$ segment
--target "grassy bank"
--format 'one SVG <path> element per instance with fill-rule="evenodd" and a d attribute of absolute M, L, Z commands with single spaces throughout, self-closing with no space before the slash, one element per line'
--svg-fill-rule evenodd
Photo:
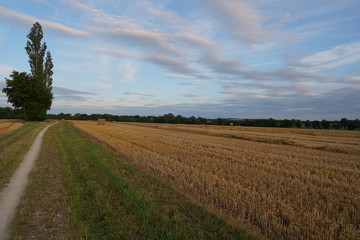
<path fill-rule="evenodd" d="M 4 136 L 0 137 L 0 191 L 4 186 L 4 184 L 8 181 L 15 171 L 18 165 L 22 160 L 24 156 L 31 146 L 36 136 L 41 129 L 42 124 L 34 122 L 29 122 L 20 128 Z"/>
<path fill-rule="evenodd" d="M 136 168 L 102 146 L 78 133 L 69 123 L 59 123 L 49 129 L 45 136 L 41 156 L 45 156 L 43 151 L 51 152 L 52 157 L 41 157 L 37 164 L 35 169 L 49 168 L 43 171 L 34 171 L 29 196 L 35 196 L 42 192 L 49 192 L 52 186 L 45 184 L 47 178 L 40 175 L 52 176 L 57 172 L 61 179 L 57 185 L 64 185 L 64 191 L 60 190 L 49 194 L 58 196 L 51 201 L 58 202 L 54 199 L 65 199 L 62 204 L 66 203 L 71 224 L 75 230 L 71 232 L 71 228 L 67 228 L 68 239 L 206 239 L 254 239 L 243 230 L 227 224 L 223 219 L 207 212 L 204 208 L 193 203 L 185 197 L 177 192 L 169 185 L 164 183 Z M 31 197 L 26 197 L 19 212 L 24 216 L 16 221 L 15 232 L 26 232 L 34 218 L 37 207 L 41 206 L 42 196 L 32 204 L 25 203 L 30 201 Z M 50 150 L 49 145 L 57 147 Z M 52 212 L 51 208 L 43 211 Z M 37 182 L 33 179 L 44 179 Z M 25 230 L 21 230 L 21 226 L 25 226 Z M 22 239 L 19 234 L 16 239 Z M 58 161 L 58 165 L 52 161 Z M 61 213 L 67 215 L 66 211 Z M 52 166 L 56 171 L 51 170 Z"/>

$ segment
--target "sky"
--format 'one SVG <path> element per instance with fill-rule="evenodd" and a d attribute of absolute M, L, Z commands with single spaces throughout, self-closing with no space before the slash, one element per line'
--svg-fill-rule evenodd
<path fill-rule="evenodd" d="M 360 0 L 303 0 L 299 1 L 279 0 L 80 0 L 0 0 L 0 88 L 5 87 L 5 78 L 9 78 L 12 70 L 30 72 L 27 55 L 24 48 L 27 40 L 26 36 L 35 22 L 39 22 L 43 28 L 45 42 L 52 55 L 54 64 L 53 87 L 54 98 L 50 113 L 104 113 L 120 115 L 162 115 L 168 113 L 185 116 L 198 116 L 210 118 L 263 118 L 315 120 L 338 120 L 344 117 L 350 119 L 360 118 Z M 0 107 L 10 106 L 5 95 L 0 92 Z"/>

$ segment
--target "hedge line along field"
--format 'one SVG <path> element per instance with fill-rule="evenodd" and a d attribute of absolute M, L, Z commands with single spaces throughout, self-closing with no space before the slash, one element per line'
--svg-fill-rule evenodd
<path fill-rule="evenodd" d="M 228 219 L 238 225 L 252 228 L 269 239 L 360 239 L 360 132 L 321 130 L 230 127 L 127 123 L 108 123 L 99 127 L 96 122 L 82 121 L 73 121 L 75 127 L 107 145 L 136 165 L 166 180 L 191 197 L 214 211 L 226 215 Z"/>
<path fill-rule="evenodd" d="M 20 127 L 23 126 L 23 122 L 20 120 L 1 120 L 0 118 L 0 136 L 2 136 L 10 132 L 15 130 Z"/>

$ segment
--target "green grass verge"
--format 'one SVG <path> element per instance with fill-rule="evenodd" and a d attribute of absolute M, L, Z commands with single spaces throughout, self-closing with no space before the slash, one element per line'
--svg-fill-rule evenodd
<path fill-rule="evenodd" d="M 18 165 L 23 159 L 23 158 L 26 153 L 30 148 L 36 136 L 41 129 L 42 123 L 30 122 L 20 128 L 1 137 L 0 138 L 0 190 L 3 188 L 5 183 L 7 183 L 15 171 Z"/>
<path fill-rule="evenodd" d="M 64 240 L 67 239 L 78 239 L 70 225 L 69 216 L 69 211 L 66 190 L 64 186 L 64 180 L 54 136 L 57 132 L 52 130 L 53 126 L 47 130 L 44 136 L 40 152 L 29 178 L 29 183 L 23 196 L 20 204 L 17 209 L 16 217 L 13 222 L 12 227 L 12 235 L 11 239 L 18 240 L 22 240 L 35 239 L 39 240 L 58 239 Z"/>
<path fill-rule="evenodd" d="M 57 132 L 54 136 L 65 179 L 65 187 L 67 188 L 71 218 L 73 224 L 78 230 L 78 237 L 88 239 L 255 239 L 244 230 L 227 224 L 223 219 L 208 212 L 202 207 L 192 202 L 181 194 L 177 192 L 170 186 L 136 168 L 98 143 L 83 136 L 68 123 L 59 123 L 48 130 Z"/>

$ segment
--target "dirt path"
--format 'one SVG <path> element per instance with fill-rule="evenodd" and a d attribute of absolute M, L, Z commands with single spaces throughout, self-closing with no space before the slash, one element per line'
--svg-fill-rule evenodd
<path fill-rule="evenodd" d="M 23 160 L 14 174 L 10 180 L 10 183 L 3 190 L 0 194 L 0 240 L 4 240 L 8 238 L 10 233 L 10 225 L 12 221 L 15 216 L 16 208 L 19 202 L 20 202 L 21 196 L 26 187 L 28 180 L 29 175 L 34 165 L 36 159 L 39 153 L 43 136 L 46 131 L 52 124 L 44 128 L 37 136 L 34 142 L 29 151 L 25 155 Z"/>

